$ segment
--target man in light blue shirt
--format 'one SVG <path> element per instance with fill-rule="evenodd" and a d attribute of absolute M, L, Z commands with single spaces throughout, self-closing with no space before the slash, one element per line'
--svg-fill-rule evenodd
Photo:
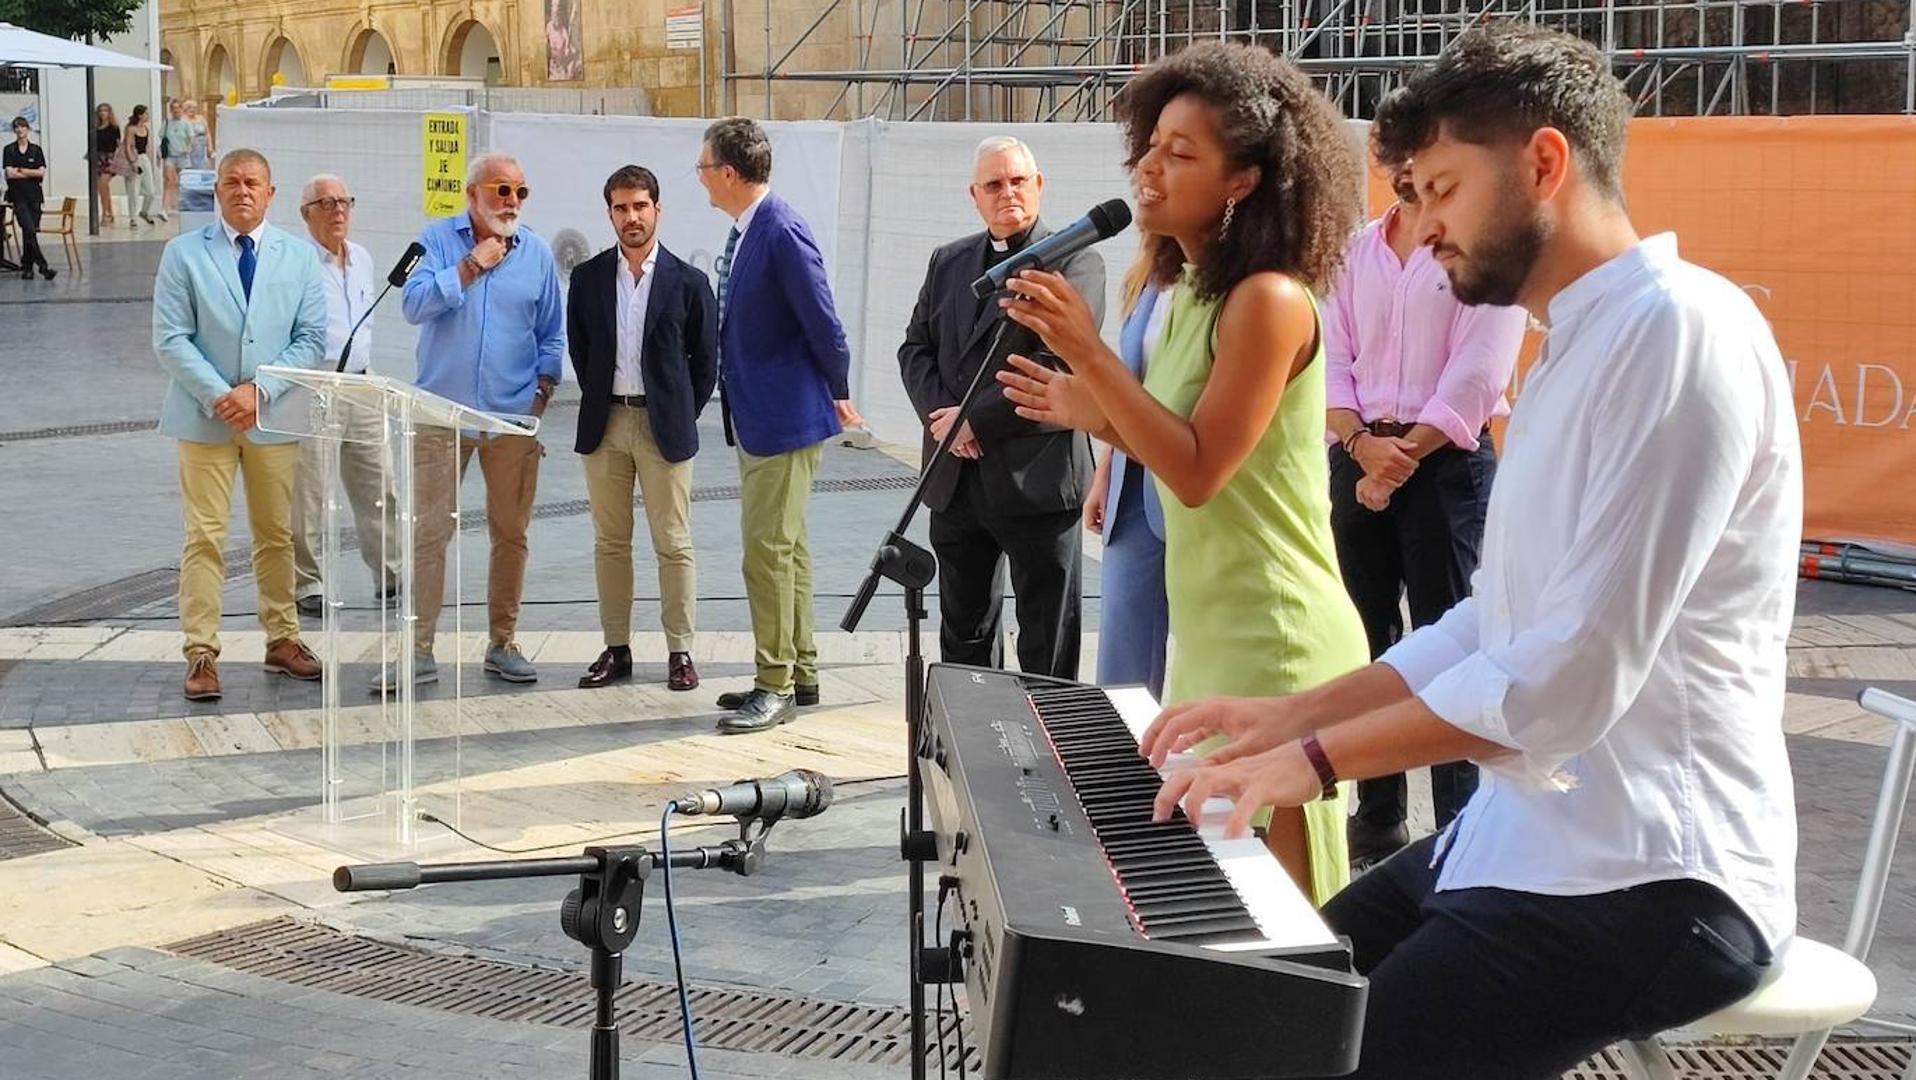
<path fill-rule="evenodd" d="M 468 212 L 430 224 L 419 237 L 426 253 L 403 289 L 403 312 L 408 322 L 421 327 L 416 351 L 419 387 L 475 409 L 500 414 L 542 414 L 559 380 L 566 350 L 561 294 L 555 261 L 547 242 L 519 225 L 528 191 L 521 166 L 507 154 L 486 154 L 472 161 L 466 180 Z M 487 489 L 486 506 L 491 542 L 488 595 L 489 643 L 483 668 L 491 675 L 514 682 L 535 682 L 536 671 L 514 641 L 527 557 L 526 532 L 535 495 L 541 446 L 532 435 L 458 435 L 448 430 L 421 431 L 415 446 L 415 507 L 420 521 L 415 534 L 415 681 L 437 681 L 431 653 L 444 590 L 445 552 L 453 533 L 452 506 L 457 480 L 476 451 Z M 382 676 L 377 687 L 390 690 L 393 679 Z"/>
<path fill-rule="evenodd" d="M 335 455 L 356 526 L 360 556 L 371 573 L 376 597 L 387 600 L 396 594 L 399 578 L 398 532 L 395 518 L 396 496 L 382 464 L 383 421 L 377 411 L 369 408 L 342 409 L 343 439 L 313 438 L 302 440 L 292 514 L 297 603 L 301 615 L 319 616 L 323 585 L 319 558 L 327 492 L 322 482 L 326 455 Z M 374 321 L 368 316 L 376 295 L 377 275 L 368 249 L 349 239 L 354 200 L 343 179 L 328 173 L 309 178 L 301 194 L 300 209 L 320 265 L 327 305 L 327 331 L 323 370 L 336 370 L 345 356 L 345 372 L 362 374 L 369 369 Z"/>

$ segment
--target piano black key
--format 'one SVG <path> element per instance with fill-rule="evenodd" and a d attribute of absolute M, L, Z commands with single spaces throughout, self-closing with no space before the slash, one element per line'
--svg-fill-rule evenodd
<path fill-rule="evenodd" d="M 1033 686 L 1028 694 L 1046 734 L 1140 929 L 1148 936 L 1198 942 L 1259 933 L 1255 922 L 1203 841 L 1180 811 L 1161 822 L 1153 820 L 1155 801 L 1163 783 L 1102 691 L 1097 688 Z"/>

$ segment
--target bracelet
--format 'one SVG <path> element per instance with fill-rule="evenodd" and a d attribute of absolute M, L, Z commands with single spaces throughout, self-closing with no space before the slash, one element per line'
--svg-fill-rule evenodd
<path fill-rule="evenodd" d="M 461 258 L 461 264 L 469 268 L 474 277 L 480 276 L 485 272 L 485 268 L 481 266 L 471 254 L 467 254 Z"/>
<path fill-rule="evenodd" d="M 1338 778 L 1335 770 L 1324 751 L 1316 733 L 1312 732 L 1299 742 L 1300 748 L 1315 771 L 1320 784 L 1320 798 L 1326 799 L 1335 797 Z"/>
<path fill-rule="evenodd" d="M 1343 441 L 1343 448 L 1347 455 L 1354 456 L 1354 444 L 1361 437 L 1371 434 L 1368 428 L 1360 426 Z"/>

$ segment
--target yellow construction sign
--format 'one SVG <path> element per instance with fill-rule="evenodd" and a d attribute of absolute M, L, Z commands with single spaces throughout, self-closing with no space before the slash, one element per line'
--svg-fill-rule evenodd
<path fill-rule="evenodd" d="M 466 202 L 464 187 L 467 164 L 466 155 L 468 131 L 466 115 L 459 113 L 427 113 L 423 119 L 423 199 L 425 216 L 433 218 L 451 217 L 464 211 Z"/>

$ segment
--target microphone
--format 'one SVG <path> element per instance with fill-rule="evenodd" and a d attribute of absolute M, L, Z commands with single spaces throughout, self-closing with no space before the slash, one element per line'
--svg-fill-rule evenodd
<path fill-rule="evenodd" d="M 822 812 L 832 804 L 833 792 L 829 778 L 813 770 L 795 769 L 770 779 L 742 780 L 724 788 L 696 791 L 675 799 L 675 813 L 689 816 L 712 815 L 729 815 L 744 819 L 756 819 L 769 825 L 783 817 L 807 818 Z"/>
<path fill-rule="evenodd" d="M 386 278 L 387 286 L 354 324 L 345 343 L 336 371 L 344 373 L 357 332 L 388 292 L 393 288 L 402 286 L 424 257 L 426 250 L 422 243 L 414 241 L 407 248 Z"/>
<path fill-rule="evenodd" d="M 426 253 L 424 245 L 418 241 L 412 241 L 387 276 L 388 287 L 402 287 L 423 258 Z"/>
<path fill-rule="evenodd" d="M 1132 211 L 1122 199 L 1111 199 L 1094 207 L 1074 223 L 1025 248 L 992 268 L 972 283 L 971 290 L 977 299 L 985 299 L 1002 289 L 1010 278 L 1023 270 L 1049 268 L 1090 246 L 1109 238 L 1124 230 L 1132 221 Z"/>

